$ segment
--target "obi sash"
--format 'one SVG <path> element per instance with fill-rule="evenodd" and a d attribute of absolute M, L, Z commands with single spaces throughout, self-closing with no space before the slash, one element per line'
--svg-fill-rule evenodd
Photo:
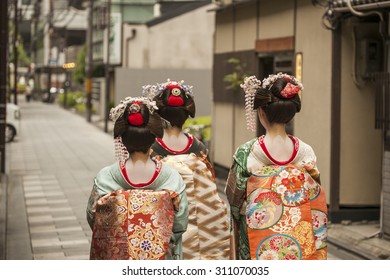
<path fill-rule="evenodd" d="M 96 208 L 95 221 L 91 244 L 90 259 L 109 260 L 151 260 L 164 259 L 169 249 L 169 245 L 174 219 L 174 210 L 171 196 L 168 191 L 136 190 L 117 190 L 106 195 L 99 199 Z"/>
<path fill-rule="evenodd" d="M 251 259 L 291 260 L 296 259 L 326 259 L 327 255 L 326 241 L 327 237 L 327 207 L 324 190 L 309 174 L 304 168 L 289 164 L 285 166 L 266 166 L 255 175 L 251 176 L 247 182 L 247 195 L 246 220 L 250 251 Z"/>
<path fill-rule="evenodd" d="M 186 193 L 188 201 L 188 206 L 189 214 L 187 231 L 183 235 L 183 260 L 225 260 L 229 259 L 230 238 L 228 214 L 226 205 L 221 199 L 218 194 L 216 184 L 213 176 L 207 165 L 198 157 L 194 154 L 177 155 L 169 156 L 162 159 L 163 162 L 176 169 L 182 177 L 186 187 Z"/>

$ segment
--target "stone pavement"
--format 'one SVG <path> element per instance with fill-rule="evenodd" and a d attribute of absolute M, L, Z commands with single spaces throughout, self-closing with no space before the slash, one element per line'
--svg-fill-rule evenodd
<path fill-rule="evenodd" d="M 13 142 L 7 144 L 6 167 L 7 171 L 6 178 L 1 181 L 0 196 L 1 208 L 4 208 L 4 184 L 6 183 L 8 195 L 5 235 L 5 250 L 0 250 L 5 252 L 5 259 L 12 260 L 58 260 L 65 259 L 80 260 L 89 258 L 91 231 L 86 221 L 85 210 L 94 177 L 100 169 L 114 161 L 114 147 L 111 135 L 103 132 L 103 122 L 91 124 L 87 122 L 84 117 L 63 109 L 56 104 L 48 104 L 36 101 L 27 103 L 23 99 L 19 99 L 22 115 L 21 130 Z M 329 241 L 334 245 L 339 246 L 366 259 L 390 259 L 390 242 L 380 238 L 376 234 L 379 229 L 378 223 L 362 222 L 350 224 L 331 224 L 329 228 Z M 224 200 L 224 182 L 218 179 L 219 193 Z M 2 217 L 0 217 L 0 243 L 4 240 L 3 236 L 4 230 Z M 329 254 L 329 259 L 339 259 L 333 255 Z"/>
<path fill-rule="evenodd" d="M 61 108 L 56 104 L 48 104 L 36 101 L 28 103 L 19 98 L 22 116 L 21 129 L 14 142 L 7 144 L 7 157 L 8 191 L 6 241 L 6 259 L 20 259 L 24 260 L 37 259 L 88 259 L 90 243 L 91 231 L 85 217 L 85 210 L 94 177 L 100 169 L 114 161 L 114 148 L 112 137 L 76 114 Z"/>

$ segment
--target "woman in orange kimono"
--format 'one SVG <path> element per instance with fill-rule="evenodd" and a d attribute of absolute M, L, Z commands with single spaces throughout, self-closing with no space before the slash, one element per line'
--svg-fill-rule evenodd
<path fill-rule="evenodd" d="M 183 132 L 182 127 L 187 118 L 195 116 L 195 104 L 192 91 L 192 86 L 187 85 L 182 81 L 169 81 L 153 86 L 149 85 L 144 87 L 145 92 L 155 101 L 158 108 L 158 113 L 164 121 L 164 136 L 156 140 L 152 147 L 153 151 L 152 156 L 160 157 L 162 162 L 166 163 L 175 168 L 181 175 L 186 185 L 186 190 L 189 208 L 189 222 L 187 231 L 183 235 L 183 256 L 185 260 L 224 260 L 229 258 L 229 222 L 226 204 L 219 197 L 215 180 L 213 168 L 207 158 L 208 151 L 204 144 L 191 134 Z"/>
<path fill-rule="evenodd" d="M 156 137 L 162 137 L 163 130 L 160 117 L 155 113 L 156 107 L 154 102 L 144 97 L 134 98 L 128 97 L 116 107 L 111 109 L 110 116 L 114 123 L 114 134 L 117 162 L 102 169 L 96 176 L 87 207 L 87 219 L 93 231 L 90 256 L 91 259 L 151 260 L 156 259 L 182 259 L 182 235 L 186 230 L 188 222 L 188 207 L 184 183 L 178 172 L 162 162 L 150 158 L 150 148 Z"/>
<path fill-rule="evenodd" d="M 266 134 L 251 140 L 239 147 L 233 157 L 233 163 L 230 170 L 225 191 L 231 208 L 232 223 L 235 231 L 236 241 L 232 246 L 237 252 L 236 259 L 326 259 L 327 254 L 326 241 L 327 207 L 324 192 L 320 184 L 320 176 L 316 162 L 316 156 L 311 146 L 294 136 L 287 134 L 285 126 L 294 117 L 295 113 L 300 111 L 301 105 L 299 93 L 304 87 L 295 77 L 281 73 L 270 76 L 261 82 L 254 76 L 248 77 L 241 86 L 245 90 L 247 126 L 254 132 L 256 128 L 256 116 L 266 130 Z"/>

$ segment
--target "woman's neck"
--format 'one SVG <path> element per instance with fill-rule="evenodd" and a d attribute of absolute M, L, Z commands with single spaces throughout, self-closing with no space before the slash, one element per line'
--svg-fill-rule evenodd
<path fill-rule="evenodd" d="M 128 177 L 131 182 L 136 184 L 149 182 L 152 179 L 156 169 L 156 165 L 154 161 L 150 157 L 150 153 L 134 152 L 130 154 L 129 158 L 126 163 L 126 169 Z"/>
<path fill-rule="evenodd" d="M 279 138 L 285 139 L 288 138 L 287 132 L 286 131 L 285 124 L 280 124 L 276 123 L 278 124 L 273 124 L 268 127 L 266 131 L 266 137 L 269 138 L 273 139 L 278 137 Z"/>
<path fill-rule="evenodd" d="M 150 152 L 145 153 L 141 152 L 134 152 L 130 154 L 129 159 L 133 164 L 143 164 L 141 163 L 145 164 L 149 161 L 151 160 L 150 157 Z"/>
<path fill-rule="evenodd" d="M 178 137 L 182 134 L 184 134 L 181 128 L 176 127 L 174 126 L 175 127 L 164 129 L 164 137 Z"/>
<path fill-rule="evenodd" d="M 188 144 L 189 139 L 188 138 L 184 133 L 181 128 L 176 127 L 172 127 L 172 128 L 164 130 L 164 134 L 162 139 L 164 143 L 168 148 L 173 150 L 176 151 L 180 151 L 186 148 Z"/>
<path fill-rule="evenodd" d="M 275 160 L 283 162 L 291 158 L 294 150 L 294 146 L 293 141 L 289 138 L 285 128 L 285 124 L 272 124 L 267 128 L 265 137 L 264 138 L 264 142 L 267 149 L 270 154 Z"/>

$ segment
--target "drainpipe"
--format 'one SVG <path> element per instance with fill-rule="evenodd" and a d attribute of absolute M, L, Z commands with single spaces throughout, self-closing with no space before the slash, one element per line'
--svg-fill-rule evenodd
<path fill-rule="evenodd" d="M 330 172 L 330 189 L 329 212 L 329 217 L 331 221 L 340 209 L 340 149 L 341 145 L 340 141 L 341 131 L 341 126 L 340 122 L 341 114 L 341 46 L 342 48 L 341 39 L 341 28 L 339 25 L 336 29 L 332 30 L 332 54 L 331 61 L 332 65 L 331 82 L 331 151 L 330 163 L 331 161 Z"/>
<path fill-rule="evenodd" d="M 129 67 L 129 60 L 128 62 L 129 56 L 129 44 L 132 39 L 134 39 L 137 33 L 137 30 L 133 28 L 131 31 L 131 36 L 129 37 L 127 37 L 126 42 L 126 46 L 125 50 L 126 60 L 125 58 L 126 67 L 130 68 Z"/>

